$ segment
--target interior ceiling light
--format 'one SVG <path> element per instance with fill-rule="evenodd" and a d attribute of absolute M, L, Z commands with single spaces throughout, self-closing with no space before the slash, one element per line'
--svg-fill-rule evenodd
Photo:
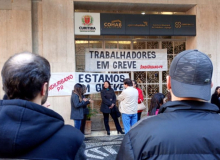
<path fill-rule="evenodd" d="M 169 14 L 170 15 L 174 13 L 172 12 L 161 12 L 161 14 Z"/>
<path fill-rule="evenodd" d="M 145 15 L 145 12 L 140 13 L 143 15 Z"/>

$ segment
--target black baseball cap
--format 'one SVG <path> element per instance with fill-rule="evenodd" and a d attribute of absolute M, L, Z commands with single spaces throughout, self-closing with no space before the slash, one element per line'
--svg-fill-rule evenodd
<path fill-rule="evenodd" d="M 213 66 L 211 61 L 209 57 L 205 54 L 197 50 L 187 50 L 178 54 L 173 60 L 171 64 L 169 73 L 171 78 L 171 85 L 173 94 L 178 97 L 184 97 L 197 98 L 202 99 L 207 101 L 210 100 L 211 94 L 211 86 L 212 80 Z"/>

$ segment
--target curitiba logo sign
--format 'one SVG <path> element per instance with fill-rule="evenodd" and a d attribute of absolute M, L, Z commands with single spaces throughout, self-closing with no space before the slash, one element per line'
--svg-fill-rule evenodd
<path fill-rule="evenodd" d="M 89 15 L 86 15 L 82 17 L 82 24 L 86 26 L 89 26 L 93 24 L 93 17 Z"/>
<path fill-rule="evenodd" d="M 83 17 L 82 15 L 82 22 L 83 26 L 79 26 L 80 33 L 81 32 L 95 32 L 96 31 L 96 27 L 94 26 L 93 25 L 93 21 L 94 21 L 92 16 L 88 15 L 84 15 Z"/>

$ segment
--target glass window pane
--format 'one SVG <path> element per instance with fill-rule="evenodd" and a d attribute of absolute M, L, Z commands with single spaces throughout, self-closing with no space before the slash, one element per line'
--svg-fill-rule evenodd
<path fill-rule="evenodd" d="M 102 41 L 89 41 L 90 44 L 90 48 L 102 48 Z"/>
<path fill-rule="evenodd" d="M 133 49 L 146 49 L 146 42 L 138 41 L 134 41 L 133 44 Z"/>
<path fill-rule="evenodd" d="M 169 72 L 167 71 L 162 71 L 162 83 L 166 83 L 167 82 L 166 78 L 168 74 L 169 76 Z"/>
<path fill-rule="evenodd" d="M 131 47 L 131 41 L 118 41 L 119 45 L 119 49 L 130 49 Z"/>
<path fill-rule="evenodd" d="M 153 84 L 151 85 L 147 85 L 147 94 L 148 98 L 152 98 L 153 94 L 160 92 L 159 91 L 159 84 Z"/>
<path fill-rule="evenodd" d="M 105 48 L 108 49 L 117 49 L 117 41 L 105 41 Z"/>
<path fill-rule="evenodd" d="M 147 42 L 147 49 L 159 49 L 159 43 L 157 42 L 151 41 L 153 42 Z"/>
<path fill-rule="evenodd" d="M 81 40 L 77 40 L 76 42 L 75 40 L 75 48 L 76 64 L 76 71 L 79 72 L 84 72 L 85 70 L 85 49 L 88 48 L 89 48 L 89 44 L 88 41 Z"/>
<path fill-rule="evenodd" d="M 162 86 L 162 93 L 166 96 L 168 92 L 167 90 L 167 86 L 168 85 L 164 84 Z"/>
<path fill-rule="evenodd" d="M 174 54 L 177 54 L 187 49 L 185 47 L 185 42 L 174 42 Z"/>
<path fill-rule="evenodd" d="M 169 70 L 171 64 L 174 57 L 172 56 L 174 55 L 167 55 L 167 57 L 168 69 Z"/>
<path fill-rule="evenodd" d="M 148 72 L 147 73 L 147 83 L 159 83 L 159 71 L 150 71 Z"/>
<path fill-rule="evenodd" d="M 146 83 L 146 71 L 137 71 L 139 72 L 134 72 L 134 80 L 138 82 L 136 83 Z"/>
<path fill-rule="evenodd" d="M 167 49 L 167 54 L 173 54 L 173 46 L 172 41 L 163 41 L 162 44 L 162 49 Z"/>

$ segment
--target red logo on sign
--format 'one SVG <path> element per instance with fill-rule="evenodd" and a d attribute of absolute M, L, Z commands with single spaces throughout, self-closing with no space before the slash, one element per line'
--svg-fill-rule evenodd
<path fill-rule="evenodd" d="M 83 25 L 89 26 L 92 25 L 93 21 L 93 17 L 89 15 L 86 15 L 82 17 L 82 21 Z"/>

